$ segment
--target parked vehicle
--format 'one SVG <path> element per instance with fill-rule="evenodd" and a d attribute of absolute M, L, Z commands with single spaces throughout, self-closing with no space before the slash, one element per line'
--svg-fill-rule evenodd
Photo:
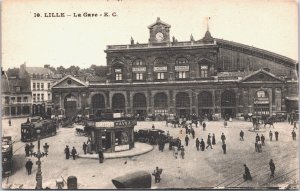
<path fill-rule="evenodd" d="M 6 137 L 2 137 L 2 177 L 10 175 L 12 173 L 13 165 L 13 150 L 12 137 L 10 136 L 4 136 Z"/>
<path fill-rule="evenodd" d="M 163 130 L 157 129 L 141 129 L 137 132 L 135 132 L 134 137 L 135 141 L 143 142 L 145 143 L 154 144 L 152 145 L 158 144 L 158 141 L 161 140 L 168 142 L 169 141 L 169 137 L 166 135 L 165 135 Z"/>
<path fill-rule="evenodd" d="M 45 138 L 47 137 L 56 135 L 56 131 L 57 125 L 56 121 L 52 120 L 43 120 L 39 118 L 31 118 L 31 121 L 28 120 L 26 123 L 22 123 L 21 126 L 21 141 L 24 142 L 33 141 L 37 140 L 37 135 L 36 130 L 39 129 L 41 130 L 40 135 L 40 139 Z"/>

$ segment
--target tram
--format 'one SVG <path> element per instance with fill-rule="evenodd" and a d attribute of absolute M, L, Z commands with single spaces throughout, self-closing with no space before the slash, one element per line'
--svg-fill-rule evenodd
<path fill-rule="evenodd" d="M 12 173 L 13 165 L 13 152 L 12 137 L 10 136 L 4 136 L 6 137 L 2 137 L 2 177 L 10 175 Z"/>
<path fill-rule="evenodd" d="M 21 141 L 24 142 L 34 141 L 37 140 L 37 135 L 36 130 L 39 129 L 41 130 L 40 137 L 41 139 L 44 138 L 56 135 L 57 124 L 56 121 L 47 119 L 48 120 L 42 120 L 39 118 L 32 118 L 30 123 L 29 118 L 26 123 L 22 123 L 21 126 Z"/>

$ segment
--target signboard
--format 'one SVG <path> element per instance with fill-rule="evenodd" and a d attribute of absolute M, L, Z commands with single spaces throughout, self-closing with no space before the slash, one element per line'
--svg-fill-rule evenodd
<path fill-rule="evenodd" d="M 132 67 L 132 72 L 146 72 L 146 67 L 134 67 L 133 69 Z"/>
<path fill-rule="evenodd" d="M 208 66 L 206 65 L 201 65 L 201 69 L 208 69 Z"/>
<path fill-rule="evenodd" d="M 175 71 L 189 71 L 189 66 L 175 66 Z"/>
<path fill-rule="evenodd" d="M 115 151 L 120 151 L 129 150 L 129 144 L 125 145 L 121 145 L 115 146 Z"/>
<path fill-rule="evenodd" d="M 167 66 L 164 66 L 160 67 L 154 67 L 154 71 L 156 72 L 167 71 Z"/>
<path fill-rule="evenodd" d="M 77 99 L 72 97 L 71 98 L 67 98 L 68 103 L 70 101 L 77 101 Z"/>
<path fill-rule="evenodd" d="M 95 127 L 114 127 L 114 122 L 110 122 L 107 121 L 103 122 L 95 122 Z"/>
<path fill-rule="evenodd" d="M 128 120 L 130 121 L 118 121 L 114 122 L 115 127 L 122 127 L 136 125 L 136 121 L 132 120 Z"/>
<path fill-rule="evenodd" d="M 123 114 L 124 113 L 113 113 L 113 118 L 121 118 Z"/>
<path fill-rule="evenodd" d="M 254 104 L 269 104 L 269 101 L 267 100 L 257 100 L 259 101 L 254 101 Z"/>

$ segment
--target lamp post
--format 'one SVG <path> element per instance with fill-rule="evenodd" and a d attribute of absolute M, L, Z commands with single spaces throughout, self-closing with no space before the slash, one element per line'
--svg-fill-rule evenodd
<path fill-rule="evenodd" d="M 40 159 L 45 156 L 47 157 L 48 153 L 49 146 L 46 142 L 43 146 L 44 152 L 41 152 L 40 149 L 40 136 L 41 130 L 39 129 L 37 129 L 36 132 L 38 139 L 38 148 L 37 153 L 35 152 L 34 151 L 33 156 L 37 158 L 39 160 L 35 163 L 39 166 L 38 167 L 36 175 L 36 189 L 39 189 L 37 190 L 43 189 L 42 186 L 42 176 L 41 163 Z M 33 147 L 30 147 L 32 148 L 31 151 L 32 153 Z"/>

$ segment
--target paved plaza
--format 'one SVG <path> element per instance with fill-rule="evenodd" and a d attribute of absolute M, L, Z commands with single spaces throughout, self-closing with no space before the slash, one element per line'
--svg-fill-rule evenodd
<path fill-rule="evenodd" d="M 162 178 L 161 182 L 156 184 L 152 181 L 152 188 L 176 188 L 225 187 L 285 187 L 290 184 L 294 185 L 298 184 L 299 174 L 298 149 L 298 141 L 293 141 L 291 136 L 292 126 L 285 122 L 275 123 L 275 129 L 271 128 L 274 134 L 275 130 L 279 132 L 279 141 L 275 141 L 275 136 L 272 142 L 269 139 L 269 126 L 258 135 L 264 134 L 266 138 L 266 144 L 262 149 L 262 153 L 255 152 L 254 146 L 256 133 L 248 131 L 252 126 L 252 123 L 243 121 L 235 120 L 232 122 L 228 122 L 228 127 L 224 128 L 222 119 L 219 121 L 207 121 L 206 131 L 203 131 L 202 127 L 194 127 L 197 137 L 206 141 L 208 133 L 216 135 L 216 145 L 202 152 L 196 150 L 195 141 L 189 134 L 190 141 L 188 147 L 184 147 L 186 151 L 184 160 L 180 158 L 175 159 L 172 152 L 168 148 L 168 144 L 166 144 L 164 152 L 158 151 L 158 147 L 154 145 L 154 149 L 144 154 L 136 156 L 104 160 L 104 163 L 100 164 L 98 160 L 83 158 L 72 159 L 66 160 L 64 153 L 65 146 L 75 147 L 81 156 L 83 153 L 82 146 L 83 142 L 87 141 L 87 137 L 76 135 L 75 128 L 60 128 L 56 136 L 40 140 L 42 145 L 46 142 L 50 145 L 49 152 L 49 156 L 42 158 L 43 187 L 49 186 L 52 189 L 56 188 L 56 179 L 63 177 L 65 180 L 72 175 L 78 177 L 78 189 L 97 189 L 95 188 L 111 189 L 115 188 L 111 181 L 115 177 L 139 170 L 143 170 L 152 173 L 156 166 L 163 168 Z M 25 143 L 20 142 L 20 124 L 26 121 L 26 118 L 12 120 L 12 126 L 8 127 L 8 120 L 2 119 L 2 135 L 8 136 L 12 136 L 14 141 L 14 169 L 11 177 L 2 179 L 2 188 L 19 188 L 34 189 L 36 184 L 35 175 L 38 167 L 35 164 L 36 158 L 32 158 L 34 163 L 32 175 L 28 176 L 25 167 L 26 159 L 24 148 Z M 180 128 L 175 128 L 170 125 L 167 127 L 165 122 L 150 122 L 138 122 L 135 130 L 142 128 L 151 128 L 152 124 L 157 128 L 167 131 L 174 137 L 179 137 L 184 145 L 185 129 L 180 135 Z M 244 172 L 243 164 L 247 164 L 253 177 L 253 181 L 244 182 L 242 176 Z M 226 135 L 227 153 L 228 154 L 224 155 L 221 147 L 222 143 L 220 137 L 222 132 Z M 276 166 L 275 174 L 275 178 L 270 178 L 269 162 L 272 158 Z M 239 134 L 242 129 L 245 132 L 244 141 L 239 141 Z M 37 148 L 37 141 L 33 143 Z M 299 136 L 297 128 L 297 140 Z"/>

